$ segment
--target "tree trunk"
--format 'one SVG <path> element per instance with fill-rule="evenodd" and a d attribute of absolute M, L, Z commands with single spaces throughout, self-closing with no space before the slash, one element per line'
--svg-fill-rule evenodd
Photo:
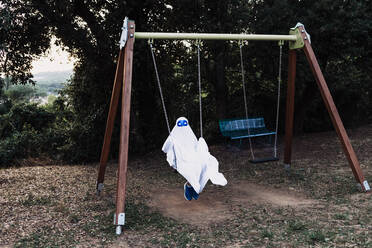
<path fill-rule="evenodd" d="M 227 113 L 226 114 L 227 97 L 228 89 L 226 85 L 225 74 L 225 70 L 224 56 L 223 52 L 222 52 L 218 54 L 217 59 L 216 70 L 215 74 L 216 78 L 215 82 L 216 96 L 216 100 L 217 106 L 216 104 L 217 119 L 221 119 L 225 118 Z"/>
<path fill-rule="evenodd" d="M 298 134 L 302 134 L 304 130 L 304 125 L 305 121 L 306 113 L 311 106 L 312 108 L 312 104 L 315 98 L 314 97 L 317 93 L 317 88 L 315 83 L 313 82 L 306 82 L 306 86 L 302 94 L 303 95 L 298 97 L 298 99 L 300 99 L 297 103 L 295 107 L 295 112 L 294 129 L 294 133 L 298 135 Z"/>
<path fill-rule="evenodd" d="M 8 90 L 10 86 L 10 78 L 7 74 L 5 77 L 5 89 Z"/>
<path fill-rule="evenodd" d="M 212 56 L 214 59 L 210 60 L 208 70 L 208 74 L 209 74 L 208 78 L 210 82 L 214 86 L 215 90 L 216 111 L 216 115 L 217 119 L 222 119 L 226 118 L 227 110 L 228 89 L 226 85 L 225 70 L 225 57 L 224 59 L 225 44 L 221 45 L 223 46 L 219 45 L 212 48 Z"/>

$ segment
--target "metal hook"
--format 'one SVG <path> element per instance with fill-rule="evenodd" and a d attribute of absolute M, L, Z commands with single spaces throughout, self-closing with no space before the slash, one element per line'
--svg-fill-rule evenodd
<path fill-rule="evenodd" d="M 280 47 L 284 45 L 284 41 L 282 40 L 281 39 L 278 43 L 278 44 Z"/>
<path fill-rule="evenodd" d="M 153 40 L 154 39 L 150 38 L 148 39 L 148 43 L 150 47 L 151 51 L 155 50 L 154 49 L 153 44 Z"/>
<path fill-rule="evenodd" d="M 197 39 L 195 43 L 196 43 L 196 44 L 200 49 L 200 47 L 202 43 L 200 39 Z"/>
<path fill-rule="evenodd" d="M 244 40 L 238 40 L 238 43 L 240 47 L 243 47 L 244 45 L 248 45 L 248 41 Z"/>

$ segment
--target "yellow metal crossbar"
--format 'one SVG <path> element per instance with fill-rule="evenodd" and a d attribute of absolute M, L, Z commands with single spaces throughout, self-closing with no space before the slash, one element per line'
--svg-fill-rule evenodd
<path fill-rule="evenodd" d="M 137 39 L 167 39 L 190 40 L 249 40 L 272 41 L 295 41 L 299 38 L 295 35 L 282 35 L 260 34 L 228 34 L 206 33 L 180 33 L 146 32 L 135 32 L 134 36 Z"/>

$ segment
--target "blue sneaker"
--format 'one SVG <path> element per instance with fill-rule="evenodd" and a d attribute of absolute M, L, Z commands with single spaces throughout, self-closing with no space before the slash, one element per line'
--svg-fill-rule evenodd
<path fill-rule="evenodd" d="M 195 188 L 192 188 L 192 199 L 193 197 L 196 201 L 199 197 L 199 194 L 193 189 Z"/>
<path fill-rule="evenodd" d="M 192 200 L 193 192 L 191 191 L 194 191 L 192 187 L 187 185 L 187 181 L 184 185 L 184 196 L 186 200 L 190 201 Z"/>

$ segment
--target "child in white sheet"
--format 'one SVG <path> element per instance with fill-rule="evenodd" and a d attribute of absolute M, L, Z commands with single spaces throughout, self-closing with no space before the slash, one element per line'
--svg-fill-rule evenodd
<path fill-rule="evenodd" d="M 162 149 L 167 155 L 167 162 L 182 175 L 187 181 L 184 186 L 184 195 L 187 200 L 198 199 L 199 195 L 202 191 L 209 179 L 210 179 L 213 184 L 224 186 L 228 183 L 223 174 L 218 172 L 218 162 L 216 158 L 209 153 L 208 147 L 202 136 L 198 140 L 189 125 L 188 120 L 184 117 L 178 118 L 174 127 L 163 145 Z"/>

